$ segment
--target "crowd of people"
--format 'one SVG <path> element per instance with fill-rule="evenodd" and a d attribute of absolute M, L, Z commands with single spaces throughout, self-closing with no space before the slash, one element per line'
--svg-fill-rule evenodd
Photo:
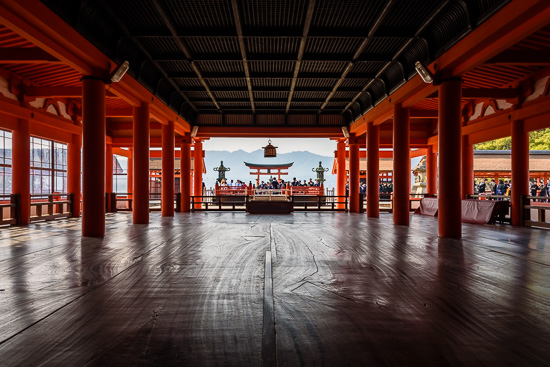
<path fill-rule="evenodd" d="M 503 195 L 508 196 L 511 194 L 512 186 L 511 180 L 505 179 L 500 179 L 498 183 L 493 179 L 491 180 L 484 179 L 478 182 L 474 182 L 474 194 L 482 194 Z M 546 183 L 541 179 L 533 179 L 529 181 L 530 196 L 546 197 L 550 197 L 550 179 L 548 179 Z"/>
<path fill-rule="evenodd" d="M 228 183 L 226 179 L 221 180 L 220 186 L 225 187 L 247 187 L 251 186 L 253 190 L 254 189 L 285 189 L 291 187 L 317 187 L 322 186 L 317 178 L 315 181 L 310 177 L 309 181 L 305 180 L 298 180 L 294 177 L 292 181 L 286 181 L 282 179 L 272 178 L 266 181 L 262 181 L 257 185 L 250 182 L 248 186 L 242 180 L 235 180 L 237 181 L 231 180 Z"/>

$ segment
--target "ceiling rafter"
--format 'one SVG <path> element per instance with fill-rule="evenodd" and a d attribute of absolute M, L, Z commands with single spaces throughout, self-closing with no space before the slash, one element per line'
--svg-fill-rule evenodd
<path fill-rule="evenodd" d="M 429 24 L 443 9 L 449 2 L 449 0 L 443 0 L 440 4 L 421 25 L 413 37 L 408 40 L 404 45 L 402 45 L 392 58 L 392 61 L 388 61 L 376 74 L 375 77 L 364 86 L 361 92 L 356 95 L 346 106 L 341 113 L 344 114 L 357 100 L 363 93 L 365 93 L 375 80 L 380 78 L 380 77 L 394 61 L 398 59 L 402 53 L 410 44 L 413 40 L 419 37 Z"/>
<path fill-rule="evenodd" d="M 355 64 L 355 63 L 362 53 L 382 23 L 384 19 L 388 14 L 390 9 L 394 2 L 394 0 L 388 0 L 386 4 L 378 16 L 376 22 L 372 26 L 369 32 L 356 50 L 352 59 L 348 64 L 345 69 L 342 73 L 339 79 L 335 84 L 331 92 L 327 97 L 325 101 L 321 107 L 318 113 L 320 114 L 327 105 L 334 95 L 344 80 Z"/>
<path fill-rule="evenodd" d="M 251 107 L 253 114 L 255 113 L 255 106 L 253 93 L 248 62 L 247 57 L 247 53 L 246 48 L 244 42 L 241 19 L 239 10 L 238 5 L 236 0 L 231 0 L 232 6 L 233 14 L 239 42 L 239 46 L 241 54 L 247 85 Z"/>
<path fill-rule="evenodd" d="M 293 96 L 302 60 L 305 50 L 306 42 L 309 31 L 311 24 L 315 7 L 315 0 L 309 0 L 308 7 L 305 20 L 301 39 L 297 57 L 297 62 L 296 60 L 294 71 L 287 103 L 285 110 L 285 113 L 288 114 Z"/>
<path fill-rule="evenodd" d="M 110 17 L 120 28 L 123 32 L 140 50 L 162 75 L 166 79 L 194 110 L 198 112 L 197 108 L 191 101 L 186 94 L 182 92 L 174 81 L 170 79 L 165 71 L 156 61 L 152 59 L 151 55 L 147 49 L 143 46 L 141 42 L 134 37 L 132 35 L 127 28 L 112 11 L 110 7 L 106 4 L 106 0 L 99 0 L 99 2 L 102 6 L 104 10 L 108 13 Z"/>
<path fill-rule="evenodd" d="M 191 54 L 188 48 L 179 37 L 174 26 L 173 25 L 171 20 L 163 9 L 158 2 L 158 0 L 152 0 L 153 5 L 169 30 L 172 36 L 178 47 L 184 54 L 190 63 L 190 65 L 193 70 L 201 83 L 218 109 L 220 109 L 215 97 L 211 91 L 208 84 L 204 79 L 200 70 L 197 66 L 193 59 Z"/>

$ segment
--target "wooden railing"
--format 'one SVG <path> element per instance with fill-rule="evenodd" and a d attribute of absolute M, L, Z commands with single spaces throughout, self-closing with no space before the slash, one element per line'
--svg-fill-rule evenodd
<path fill-rule="evenodd" d="M 133 211 L 133 193 L 108 193 L 106 196 L 106 212 L 129 211 Z M 160 194 L 156 193 L 151 193 L 149 199 L 150 207 L 150 211 L 156 211 L 161 210 L 161 198 Z M 176 193 L 174 197 L 175 212 L 181 212 L 181 193 Z"/>
<path fill-rule="evenodd" d="M 133 193 L 107 193 L 106 198 L 106 212 L 129 211 L 133 211 Z"/>
<path fill-rule="evenodd" d="M 550 213 L 549 213 L 548 217 L 546 211 L 550 212 L 550 208 L 550 204 L 549 199 L 543 197 L 537 196 L 522 196 L 523 217 L 522 220 L 523 226 L 530 227 L 536 227 L 541 228 L 550 229 L 550 223 L 548 222 L 550 219 Z"/>
<path fill-rule="evenodd" d="M 14 194 L 10 195 L 0 195 L 0 225 L 17 224 L 20 196 L 19 194 Z"/>
<path fill-rule="evenodd" d="M 191 211 L 245 211 L 249 200 L 259 199 L 274 200 L 280 199 L 289 200 L 293 203 L 294 210 L 299 211 L 348 211 L 348 205 L 346 196 L 307 196 L 303 195 L 289 196 L 289 189 L 278 190 L 258 189 L 251 195 L 229 196 L 225 195 L 213 196 L 191 196 Z"/>
<path fill-rule="evenodd" d="M 44 220 L 52 220 L 60 218 L 66 218 L 71 217 L 72 204 L 74 195 L 65 193 L 66 194 L 54 193 L 56 194 L 38 195 L 31 195 L 31 212 L 30 221 L 32 222 Z"/>
<path fill-rule="evenodd" d="M 348 211 L 348 199 L 344 196 L 336 196 L 332 195 L 328 196 L 304 196 L 296 195 L 290 197 L 295 211 Z"/>
<path fill-rule="evenodd" d="M 249 195 L 233 195 L 229 196 L 225 195 L 219 195 L 215 196 L 190 196 L 191 204 L 191 211 L 246 211 L 246 205 L 249 199 Z"/>
<path fill-rule="evenodd" d="M 380 212 L 393 213 L 393 193 L 388 194 L 380 194 L 379 203 L 379 208 Z M 410 193 L 409 196 L 409 211 L 414 212 L 418 208 L 420 204 L 420 200 L 425 197 L 437 197 L 433 195 L 422 193 Z M 361 194 L 361 209 L 363 212 L 368 204 L 367 202 L 367 198 L 365 194 Z"/>

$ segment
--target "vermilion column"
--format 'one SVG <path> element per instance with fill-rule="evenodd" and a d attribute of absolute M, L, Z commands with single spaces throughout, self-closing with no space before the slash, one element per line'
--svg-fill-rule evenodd
<path fill-rule="evenodd" d="M 181 203 L 182 212 L 189 212 L 190 210 L 191 179 L 191 142 L 189 136 L 184 136 L 181 146 L 180 165 L 180 181 Z"/>
<path fill-rule="evenodd" d="M 194 175 L 194 196 L 202 196 L 202 168 L 203 170 L 202 163 L 202 140 L 195 140 L 194 145 L 194 165 L 193 169 Z M 200 209 L 202 204 L 195 204 L 195 209 Z M 201 199 L 197 197 L 196 201 L 200 201 Z"/>
<path fill-rule="evenodd" d="M 461 178 L 461 83 L 459 79 L 443 81 L 439 88 L 439 109 L 438 132 L 439 166 L 439 179 L 438 212 L 439 220 L 438 224 L 440 237 L 451 238 L 460 238 L 462 233 L 461 226 Z"/>
<path fill-rule="evenodd" d="M 113 169 L 114 165 L 113 160 L 113 148 L 111 144 L 106 144 L 105 167 L 105 191 L 107 195 L 113 192 Z"/>
<path fill-rule="evenodd" d="M 427 194 L 431 196 L 437 194 L 437 153 L 435 153 L 432 145 L 427 147 L 426 165 L 427 185 Z"/>
<path fill-rule="evenodd" d="M 133 224 L 149 224 L 149 155 L 150 143 L 149 132 L 150 128 L 149 121 L 149 103 L 142 103 L 141 106 L 133 108 L 133 175 Z"/>
<path fill-rule="evenodd" d="M 28 225 L 30 222 L 30 139 L 30 122 L 27 120 L 19 120 L 18 129 L 13 131 L 12 140 L 13 138 L 12 155 L 12 194 L 20 194 L 20 206 L 18 222 L 19 225 Z"/>
<path fill-rule="evenodd" d="M 82 189 L 83 196 L 82 221 L 82 232 L 83 236 L 97 237 L 105 235 L 105 152 L 106 130 L 105 86 L 102 80 L 84 77 L 82 82 L 83 86 L 83 101 L 82 105 L 83 115 L 82 140 L 82 166 L 83 173 L 82 178 L 83 182 Z"/>
<path fill-rule="evenodd" d="M 522 213 L 523 209 L 521 204 L 521 196 L 525 195 L 529 195 L 529 186 L 528 182 L 529 178 L 529 134 L 524 129 L 524 125 L 523 121 L 512 121 L 512 150 L 511 154 L 512 174 L 511 205 L 511 222 L 513 226 L 518 226 L 522 225 Z"/>
<path fill-rule="evenodd" d="M 174 121 L 169 121 L 167 125 L 162 125 L 162 182 L 161 209 L 163 217 L 174 216 L 174 179 L 175 141 Z"/>
<path fill-rule="evenodd" d="M 393 214 L 394 224 L 399 225 L 409 225 L 409 207 L 410 185 L 410 177 L 411 173 L 410 166 L 410 139 L 409 108 L 403 108 L 400 104 L 394 105 L 393 134 Z"/>
<path fill-rule="evenodd" d="M 379 126 L 374 124 L 372 121 L 367 124 L 367 202 L 367 217 L 379 217 Z"/>
<path fill-rule="evenodd" d="M 337 204 L 337 208 L 342 209 L 345 207 L 343 201 L 346 194 L 346 188 L 345 190 L 347 176 L 346 171 L 346 161 L 345 140 L 343 139 L 339 139 L 337 145 L 337 150 L 336 154 L 337 164 L 337 191 L 336 195 L 340 197 L 337 201 L 342 203 Z"/>
<path fill-rule="evenodd" d="M 128 159 L 127 176 L 127 193 L 133 193 L 133 148 L 129 148 L 129 152 L 130 152 Z"/>
<path fill-rule="evenodd" d="M 73 134 L 71 143 L 68 144 L 67 161 L 67 186 L 68 192 L 73 194 L 74 203 L 73 208 L 72 217 L 77 218 L 80 216 L 81 185 L 81 142 L 82 138 L 81 135 Z"/>
<path fill-rule="evenodd" d="M 462 188 L 462 199 L 467 199 L 469 195 L 474 195 L 474 148 L 473 144 L 469 144 L 468 136 L 462 136 Z"/>
<path fill-rule="evenodd" d="M 350 212 L 355 213 L 359 213 L 360 209 L 359 202 L 360 190 L 359 186 L 360 182 L 359 161 L 359 143 L 357 138 L 354 137 L 349 139 L 349 149 L 350 153 L 349 158 L 349 202 Z"/>

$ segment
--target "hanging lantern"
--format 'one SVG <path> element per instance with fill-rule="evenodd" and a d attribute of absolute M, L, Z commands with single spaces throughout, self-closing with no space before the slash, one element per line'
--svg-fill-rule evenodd
<path fill-rule="evenodd" d="M 262 147 L 264 150 L 264 157 L 268 158 L 271 157 L 276 157 L 276 147 L 271 144 L 271 140 L 269 138 L 268 143 L 268 145 L 264 147 Z"/>

